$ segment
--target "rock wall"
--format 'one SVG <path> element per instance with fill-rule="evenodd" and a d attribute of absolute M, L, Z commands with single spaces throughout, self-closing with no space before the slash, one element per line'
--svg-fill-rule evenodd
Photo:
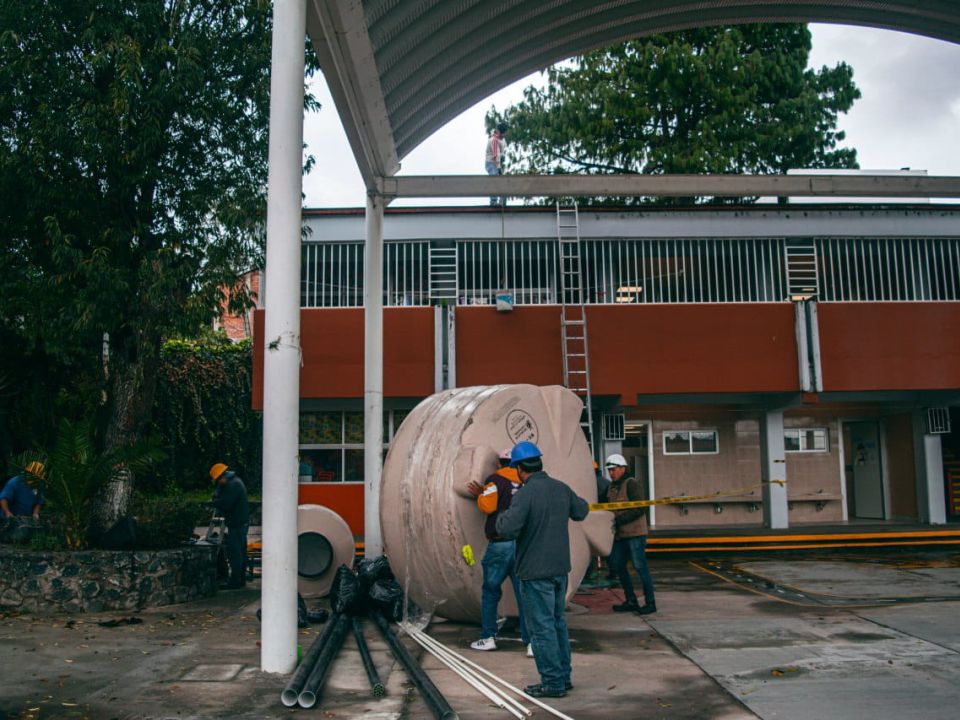
<path fill-rule="evenodd" d="M 215 547 L 202 546 L 160 551 L 118 551 L 40 552 L 0 546 L 0 609 L 33 612 L 95 612 L 109 610 L 132 610 L 183 602 L 215 594 L 217 587 Z"/>

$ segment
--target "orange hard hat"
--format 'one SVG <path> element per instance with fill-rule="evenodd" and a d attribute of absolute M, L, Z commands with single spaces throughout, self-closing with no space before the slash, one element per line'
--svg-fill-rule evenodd
<path fill-rule="evenodd" d="M 228 469 L 228 465 L 221 463 L 217 463 L 212 466 L 209 472 L 209 474 L 212 480 L 215 481 Z"/>
<path fill-rule="evenodd" d="M 45 479 L 45 467 L 43 463 L 35 460 L 27 464 L 25 468 L 26 472 L 31 475 L 40 479 Z"/>

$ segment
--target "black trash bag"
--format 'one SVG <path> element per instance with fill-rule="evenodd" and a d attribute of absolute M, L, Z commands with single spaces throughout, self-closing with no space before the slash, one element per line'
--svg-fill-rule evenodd
<path fill-rule="evenodd" d="M 378 580 L 372 585 L 369 591 L 369 597 L 373 605 L 389 620 L 393 622 L 399 621 L 403 618 L 404 602 L 403 590 L 397 581 L 392 578 Z"/>
<path fill-rule="evenodd" d="M 302 596 L 298 592 L 298 625 L 300 629 L 305 628 L 312 624 L 318 624 L 326 622 L 328 618 L 328 612 L 324 609 L 320 609 L 313 611 L 309 610 Z M 257 620 L 262 622 L 262 616 L 261 609 L 257 608 L 256 613 Z"/>
<path fill-rule="evenodd" d="M 356 573 L 364 589 L 368 591 L 373 584 L 379 580 L 391 579 L 393 576 L 388 560 L 386 556 L 381 556 L 371 559 L 365 558 L 360 560 L 356 566 Z"/>
<path fill-rule="evenodd" d="M 364 599 L 361 589 L 359 580 L 352 570 L 345 565 L 341 565 L 337 570 L 332 586 L 330 595 L 331 603 L 334 612 L 344 614 L 358 614 L 363 611 Z"/>

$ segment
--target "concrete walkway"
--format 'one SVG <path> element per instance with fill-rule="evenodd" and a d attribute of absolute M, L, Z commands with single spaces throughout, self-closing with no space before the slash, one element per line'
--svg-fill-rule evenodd
<path fill-rule="evenodd" d="M 684 560 L 653 560 L 660 612 L 648 619 L 610 613 L 617 591 L 599 590 L 577 596 L 569 618 L 574 651 L 574 692 L 552 704 L 577 720 L 624 718 L 736 720 L 759 717 L 772 720 L 950 718 L 960 701 L 960 557 L 952 552 L 913 555 L 744 560 L 731 563 L 749 582 L 736 581 Z M 428 718 L 430 714 L 370 624 L 365 631 L 389 696 L 372 700 L 353 640 L 349 635 L 316 711 L 287 710 L 278 703 L 284 680 L 257 671 L 259 625 L 254 615 L 258 602 L 256 590 L 224 593 L 208 601 L 139 613 L 138 624 L 107 628 L 96 623 L 122 616 L 115 613 L 69 617 L 0 617 L 0 718 L 103 718 L 270 718 L 296 716 L 324 718 Z M 443 621 L 432 624 L 429 633 L 517 685 L 536 681 L 535 667 L 517 638 L 506 637 L 497 653 L 472 653 L 468 648 L 477 628 Z M 422 657 L 424 667 L 463 719 L 507 718 L 431 656 Z M 319 629 L 302 632 L 305 648 Z M 830 606 L 818 603 L 817 594 L 830 594 Z"/>

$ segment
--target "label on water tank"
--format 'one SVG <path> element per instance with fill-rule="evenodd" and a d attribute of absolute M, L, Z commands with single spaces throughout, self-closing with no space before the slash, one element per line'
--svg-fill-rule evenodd
<path fill-rule="evenodd" d="M 506 418 L 506 429 L 508 436 L 514 443 L 518 443 L 522 441 L 527 441 L 537 444 L 539 440 L 539 434 L 537 424 L 530 414 L 521 409 L 515 409 L 508 414 Z"/>

